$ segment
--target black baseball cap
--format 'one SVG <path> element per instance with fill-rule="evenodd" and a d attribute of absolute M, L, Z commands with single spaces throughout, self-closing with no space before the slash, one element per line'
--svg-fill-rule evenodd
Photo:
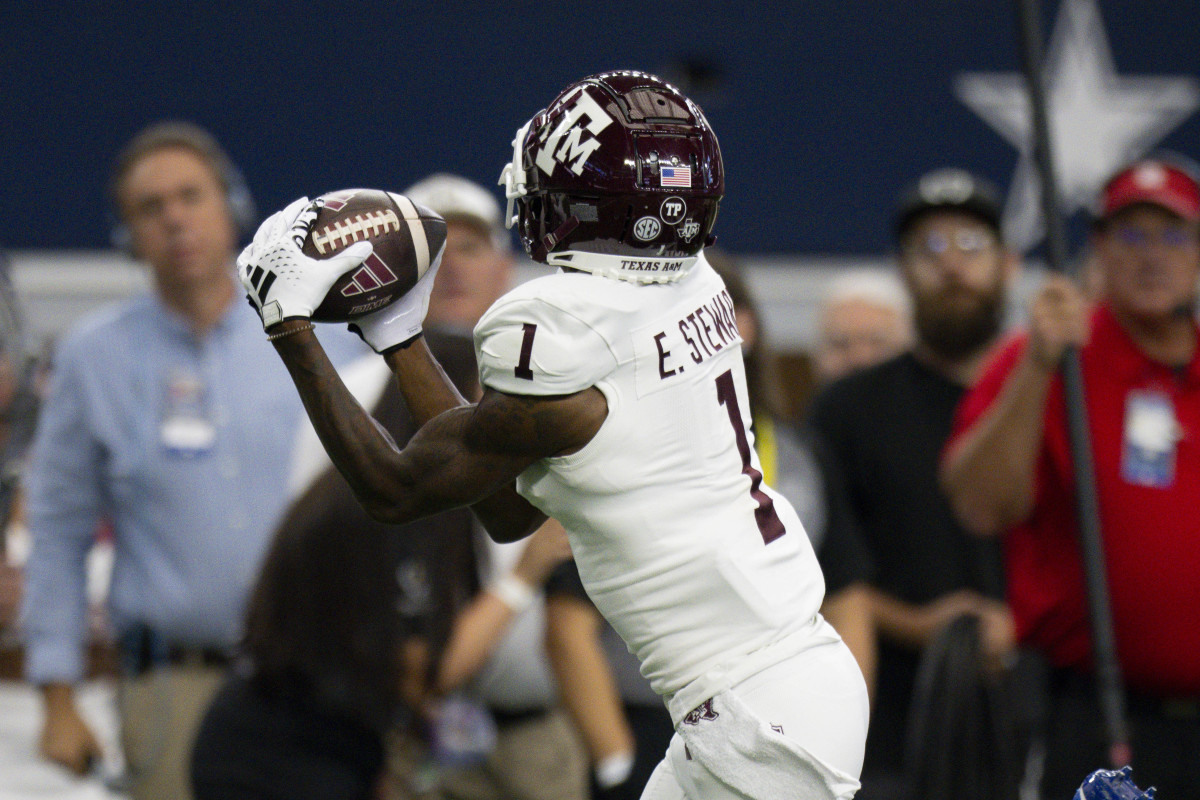
<path fill-rule="evenodd" d="M 963 169 L 950 167 L 938 169 L 925 173 L 901 193 L 893 221 L 894 234 L 897 240 L 901 239 L 919 217 L 929 211 L 946 209 L 959 210 L 975 215 L 998 233 L 1001 229 L 1002 208 L 999 192 L 992 183 Z"/>

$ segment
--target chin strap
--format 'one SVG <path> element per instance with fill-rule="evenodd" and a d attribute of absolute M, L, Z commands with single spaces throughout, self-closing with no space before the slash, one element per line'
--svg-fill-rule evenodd
<path fill-rule="evenodd" d="M 536 261 L 544 261 L 551 250 L 561 241 L 577 228 L 580 222 L 576 215 L 571 215 L 553 232 L 544 236 L 530 256 Z"/>

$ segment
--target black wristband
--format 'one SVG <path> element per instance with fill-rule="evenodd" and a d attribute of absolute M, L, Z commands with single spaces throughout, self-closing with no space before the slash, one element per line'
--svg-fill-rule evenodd
<path fill-rule="evenodd" d="M 406 349 L 423 336 L 423 331 L 418 331 L 415 335 L 404 341 L 386 348 L 378 353 L 381 355 L 386 355 L 401 350 Z"/>

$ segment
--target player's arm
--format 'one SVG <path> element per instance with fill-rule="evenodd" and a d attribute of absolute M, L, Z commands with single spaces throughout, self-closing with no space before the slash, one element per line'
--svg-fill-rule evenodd
<path fill-rule="evenodd" d="M 303 321 L 287 321 L 272 332 L 291 332 L 273 341 L 291 375 L 320 440 L 366 510 L 379 520 L 402 523 L 457 506 L 470 505 L 495 539 L 508 542 L 530 533 L 546 518 L 511 489 L 514 478 L 537 459 L 576 451 L 590 440 L 608 412 L 602 393 L 592 388 L 568 396 L 526 397 L 487 390 L 478 406 L 465 405 L 421 338 L 386 355 L 404 395 L 415 403 L 412 412 L 422 426 L 404 448 L 399 448 L 345 387 L 312 332 Z"/>
<path fill-rule="evenodd" d="M 429 351 L 424 339 L 420 338 L 409 346 L 389 352 L 385 357 L 396 378 L 407 407 L 419 427 L 450 409 L 468 406 Z M 511 479 L 489 495 L 474 502 L 470 507 L 495 541 L 513 541 L 533 532 L 545 521 L 545 517 L 516 492 L 514 483 Z"/>

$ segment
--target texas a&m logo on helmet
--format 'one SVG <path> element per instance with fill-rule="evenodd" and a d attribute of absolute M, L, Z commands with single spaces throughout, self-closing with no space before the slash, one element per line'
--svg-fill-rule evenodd
<path fill-rule="evenodd" d="M 538 149 L 535 162 L 540 169 L 548 175 L 552 173 L 557 163 L 562 163 L 576 175 L 580 175 L 588 159 L 600 146 L 600 141 L 595 137 L 614 121 L 584 87 L 579 87 L 577 92 L 563 101 L 562 105 L 569 109 L 552 131 L 548 127 L 544 132 L 544 144 Z"/>

